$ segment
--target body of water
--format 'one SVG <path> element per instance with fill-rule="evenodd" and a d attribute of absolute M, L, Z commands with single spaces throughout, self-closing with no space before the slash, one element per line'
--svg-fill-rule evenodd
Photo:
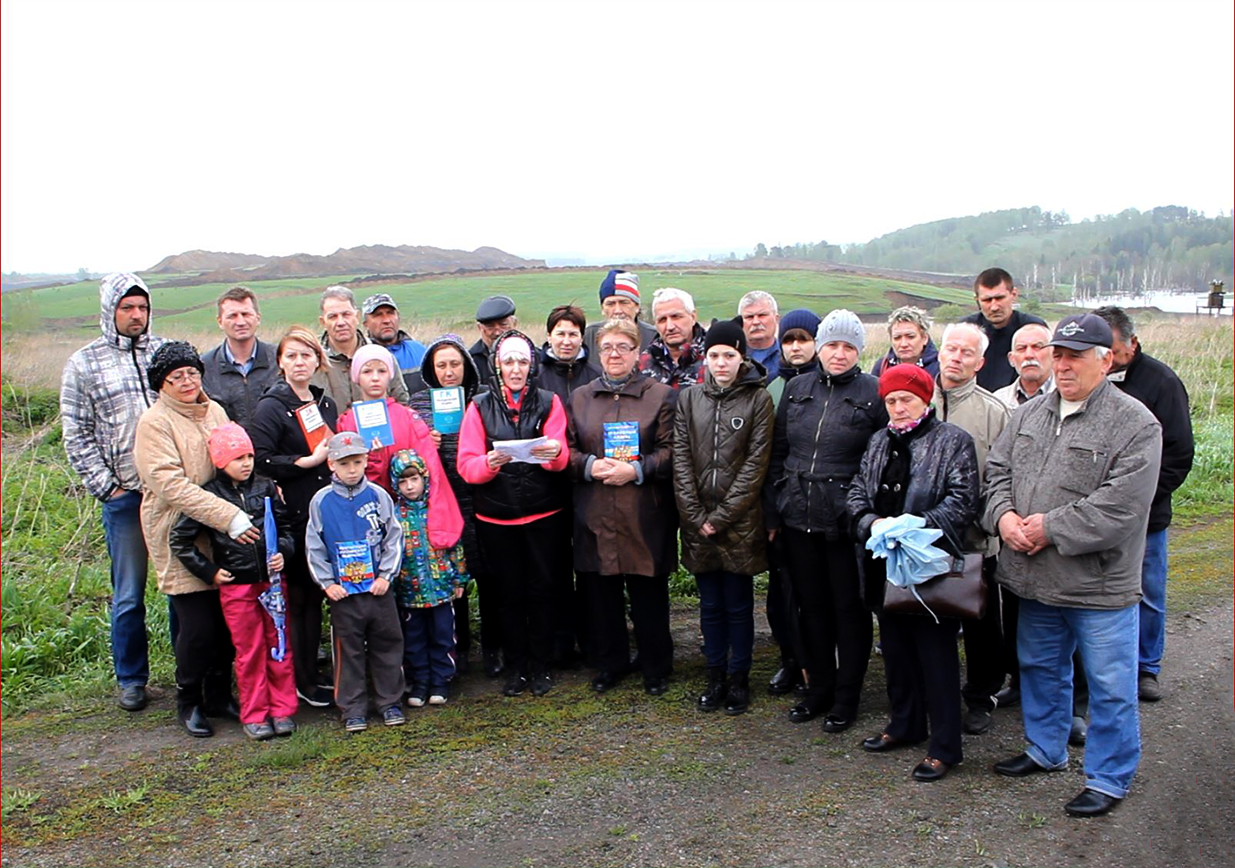
<path fill-rule="evenodd" d="M 1195 314 L 1198 299 L 1204 304 L 1205 293 L 1178 293 L 1163 291 L 1156 291 L 1133 296 L 1114 296 L 1106 295 L 1096 298 L 1074 299 L 1070 304 L 1075 307 L 1090 309 L 1108 305 L 1113 305 L 1126 308 L 1153 307 L 1166 312 Z M 1222 315 L 1232 315 L 1233 294 L 1228 293 L 1225 299 L 1225 307 L 1220 311 Z"/>

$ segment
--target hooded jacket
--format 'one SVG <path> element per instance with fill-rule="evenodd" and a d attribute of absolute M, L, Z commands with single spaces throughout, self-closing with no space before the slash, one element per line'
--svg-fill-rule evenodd
<path fill-rule="evenodd" d="M 171 528 L 185 514 L 218 531 L 226 531 L 242 510 L 238 505 L 204 490 L 201 486 L 213 478 L 216 472 L 209 455 L 208 438 L 210 431 L 228 421 L 225 411 L 200 391 L 197 400 L 191 403 L 182 402 L 164 393 L 141 417 L 135 433 L 133 457 L 145 491 L 140 510 L 143 534 L 157 576 L 160 592 L 171 595 L 213 590 L 213 586 L 200 581 L 172 555 L 169 543 Z"/>
<path fill-rule="evenodd" d="M 120 335 L 115 324 L 115 313 L 124 294 L 134 287 L 140 287 L 150 299 L 149 290 L 137 275 L 123 273 L 108 276 L 100 285 L 100 336 L 71 356 L 63 372 L 60 395 L 64 445 L 70 464 L 81 477 L 87 490 L 98 499 L 106 500 L 117 487 L 136 492 L 142 487 L 133 459 L 134 438 L 139 418 L 157 399 L 157 393 L 149 388 L 147 370 L 151 355 L 165 340 L 151 336 L 153 310 L 145 331 L 134 339 Z"/>
<path fill-rule="evenodd" d="M 286 559 L 292 557 L 295 549 L 293 533 L 284 505 L 273 482 L 254 473 L 245 482 L 237 483 L 220 471 L 214 479 L 202 486 L 204 490 L 238 506 L 245 511 L 253 525 L 264 536 L 255 543 L 242 543 L 188 516 L 182 516 L 171 530 L 169 541 L 172 552 L 193 575 L 210 585 L 221 568 L 232 574 L 234 584 L 249 584 L 268 581 L 267 544 L 264 532 L 265 516 L 265 498 L 270 497 L 277 531 L 277 549 Z M 195 541 L 204 532 L 210 543 L 210 557 L 196 546 Z"/>
<path fill-rule="evenodd" d="M 374 579 L 381 578 L 392 582 L 401 569 L 403 548 L 402 527 L 395 513 L 393 501 L 387 492 L 367 479 L 362 479 L 355 486 L 348 486 L 332 475 L 330 484 L 315 495 L 310 503 L 305 543 L 307 561 L 311 577 L 324 589 L 344 581 L 341 561 L 345 553 L 343 548 L 349 544 L 364 543 L 368 548 Z"/>
<path fill-rule="evenodd" d="M 463 529 L 460 541 L 464 548 L 470 575 L 486 576 L 487 572 L 475 532 L 472 488 L 459 473 L 457 465 L 457 454 L 459 437 L 457 433 L 440 433 L 441 441 L 437 448 L 440 460 L 463 519 Z M 465 406 L 470 403 L 478 392 L 485 389 L 474 361 L 461 340 L 455 335 L 443 335 L 430 342 L 423 357 L 420 370 L 423 387 L 410 395 L 411 406 L 427 424 L 432 425 L 432 411 L 430 389 L 442 387 L 434 366 L 434 359 L 438 350 L 444 347 L 454 347 L 463 358 L 463 385 Z"/>
<path fill-rule="evenodd" d="M 229 418 L 249 431 L 258 401 L 267 388 L 279 377 L 279 370 L 276 360 L 276 346 L 257 339 L 255 344 L 252 367 L 247 375 L 242 374 L 239 368 L 229 359 L 223 343 L 202 355 L 204 370 L 202 385 L 209 396 L 223 407 Z"/>
<path fill-rule="evenodd" d="M 325 461 L 314 467 L 300 467 L 294 463 L 311 452 L 294 411 L 308 403 L 298 397 L 287 382 L 279 377 L 259 399 L 249 431 L 255 454 L 255 471 L 276 481 L 282 490 L 289 520 L 297 532 L 298 545 L 303 541 L 303 530 L 308 519 L 308 505 L 314 494 L 330 482 L 330 471 Z M 324 422 L 335 433 L 338 429 L 338 414 L 336 405 L 319 387 L 310 385 L 309 390 Z"/>
<path fill-rule="evenodd" d="M 768 523 L 773 529 L 783 525 L 809 533 L 822 533 L 829 541 L 850 537 L 850 523 L 846 502 L 849 487 L 872 435 L 886 426 L 888 417 L 878 391 L 878 381 L 855 366 L 837 375 L 827 374 L 815 360 L 813 370 L 790 379 L 778 408 L 767 485 L 770 490 Z"/>
<path fill-rule="evenodd" d="M 434 497 L 443 496 L 434 492 L 426 461 L 413 450 L 401 450 L 394 455 L 390 464 L 391 485 L 395 492 L 395 513 L 403 529 L 403 553 L 401 569 L 393 584 L 398 604 L 405 608 L 428 608 L 452 601 L 456 588 L 465 586 L 469 580 L 464 551 L 460 545 L 444 548 L 432 546 L 428 538 L 431 519 L 429 505 Z M 414 466 L 424 481 L 424 489 L 419 500 L 409 501 L 398 489 L 399 480 L 407 469 Z"/>
<path fill-rule="evenodd" d="M 704 384 L 683 389 L 678 395 L 673 453 L 674 488 L 681 522 L 682 564 L 694 574 L 721 570 L 751 576 L 767 569 L 765 520 L 760 496 L 771 456 L 774 416 L 772 399 L 763 386 L 765 373 L 759 364 L 745 359 L 732 386 L 722 389 L 705 369 Z M 700 528 L 709 521 L 718 533 L 710 537 L 704 536 Z"/>

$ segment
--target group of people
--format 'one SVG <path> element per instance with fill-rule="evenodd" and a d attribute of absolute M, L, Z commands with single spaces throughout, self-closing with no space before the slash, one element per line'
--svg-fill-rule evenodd
<path fill-rule="evenodd" d="M 477 342 L 446 333 L 424 346 L 403 332 L 395 299 L 378 293 L 358 305 L 347 287 L 329 286 L 320 297 L 321 334 L 292 326 L 274 346 L 258 339 L 259 300 L 247 287 L 230 288 L 217 302 L 224 342 L 201 357 L 190 344 L 151 336 L 151 291 L 135 274 L 111 274 L 101 283 L 101 335 L 66 365 L 61 396 L 66 451 L 88 490 L 100 499 L 113 580 L 112 645 L 122 708 L 144 708 L 148 670 L 143 600 L 148 557 L 170 602 L 180 722 L 192 736 L 211 735 L 210 717 L 235 716 L 254 740 L 293 733 L 297 704 L 337 705 L 348 731 L 365 730 L 371 709 L 389 726 L 405 722 L 404 708 L 447 703 L 453 681 L 470 667 L 469 582 L 476 584 L 482 668 L 508 696 L 550 693 L 554 669 L 586 662 L 598 693 L 638 672 L 649 695 L 665 694 L 674 666 L 667 581 L 680 562 L 698 581 L 706 676 L 696 706 L 737 716 L 750 707 L 756 575 L 768 571 L 767 615 L 782 661 L 767 690 L 795 696 L 787 717 L 840 734 L 856 722 L 877 618 L 891 719 L 861 746 L 876 753 L 930 742 L 912 777 L 938 781 L 962 760 L 962 732 L 985 733 L 998 706 L 1022 705 L 1027 750 L 994 768 L 1011 777 L 1065 767 L 1068 742 L 1085 745 L 1086 788 L 1065 807 L 1074 816 L 1106 813 L 1126 795 L 1140 755 L 1137 701 L 1159 699 L 1170 499 L 1192 465 L 1187 393 L 1171 369 L 1142 352 L 1127 314 L 1116 307 L 1066 317 L 1053 328 L 1016 308 L 1017 291 L 1008 272 L 993 267 L 974 281 L 978 313 L 945 327 L 936 348 L 926 311 L 903 306 L 887 318 L 890 349 L 867 374 L 859 368 L 867 327 L 849 310 L 781 312 L 768 292 L 743 295 L 734 318 L 702 325 L 688 292 L 658 288 L 646 323 L 636 274 L 614 268 L 599 286 L 601 323 L 571 304 L 550 311 L 543 347 L 519 330 L 514 299 L 491 295 L 476 310 Z M 984 617 L 967 621 L 884 609 L 886 561 L 874 555 L 881 536 L 906 516 L 933 531 L 946 556 L 980 553 L 988 590 Z M 333 683 L 323 683 L 319 659 L 323 600 L 330 603 Z M 966 665 L 962 678 L 956 634 L 963 631 Z"/>

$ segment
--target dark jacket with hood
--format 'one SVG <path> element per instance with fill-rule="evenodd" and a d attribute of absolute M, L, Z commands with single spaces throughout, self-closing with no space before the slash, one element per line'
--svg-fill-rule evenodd
<path fill-rule="evenodd" d="M 248 375 L 244 375 L 236 365 L 229 360 L 222 343 L 201 357 L 204 366 L 203 387 L 209 397 L 223 407 L 229 418 L 249 430 L 258 400 L 267 388 L 279 377 L 279 369 L 276 362 L 276 346 L 257 339 L 254 350 L 253 364 Z"/>
<path fill-rule="evenodd" d="M 576 390 L 570 398 L 569 419 L 570 468 L 574 484 L 574 561 L 576 571 L 615 575 L 668 576 L 677 566 L 677 513 L 673 491 L 673 424 L 676 392 L 635 372 L 625 383 L 614 389 L 601 377 Z M 604 457 L 604 424 L 619 421 L 636 421 L 639 432 L 639 451 L 636 482 L 614 487 L 593 479 L 590 472 L 594 459 Z"/>
<path fill-rule="evenodd" d="M 268 388 L 258 403 L 248 432 L 254 444 L 255 470 L 277 482 L 282 490 L 290 522 L 298 532 L 298 539 L 302 539 L 309 503 L 318 490 L 329 484 L 331 475 L 327 462 L 308 468 L 298 467 L 294 461 L 311 453 L 295 414 L 296 410 L 307 403 L 299 398 L 283 379 L 279 378 Z M 337 433 L 338 413 L 336 405 L 319 387 L 310 385 L 309 389 L 325 423 Z"/>
<path fill-rule="evenodd" d="M 889 419 L 878 391 L 878 380 L 855 366 L 837 376 L 826 373 L 816 360 L 813 371 L 799 375 L 788 383 L 778 409 L 768 481 L 771 492 L 767 522 L 772 529 L 783 525 L 809 533 L 823 533 L 827 540 L 849 538 L 850 522 L 846 503 L 849 487 L 872 435 L 886 426 Z"/>
<path fill-rule="evenodd" d="M 134 438 L 139 417 L 157 400 L 157 393 L 149 387 L 147 373 L 150 357 L 165 340 L 151 335 L 153 312 L 144 332 L 135 338 L 120 335 L 115 325 L 115 314 L 121 300 L 131 289 L 138 288 L 150 299 L 149 290 L 138 276 L 128 273 L 108 275 L 100 285 L 100 336 L 71 356 L 63 371 L 60 395 L 63 441 L 70 464 L 82 479 L 87 490 L 98 499 L 106 500 L 117 487 L 138 492 L 142 487 L 133 459 Z"/>
<path fill-rule="evenodd" d="M 277 548 L 285 559 L 292 557 L 295 547 L 292 524 L 273 482 L 254 473 L 249 479 L 238 484 L 221 472 L 204 485 L 202 489 L 242 508 L 256 529 L 264 535 L 255 543 L 241 543 L 233 539 L 224 531 L 219 531 L 188 516 L 181 517 L 171 530 L 169 541 L 172 552 L 195 577 L 209 584 L 213 584 L 215 574 L 222 568 L 233 575 L 235 584 L 250 584 L 269 580 L 267 561 L 267 542 L 264 534 L 265 498 L 270 497 L 278 535 Z M 211 549 L 209 558 L 194 543 L 201 533 L 206 533 Z"/>
<path fill-rule="evenodd" d="M 706 369 L 703 384 L 685 388 L 679 393 L 676 413 L 673 462 L 675 491 L 681 524 L 683 566 L 695 574 L 721 570 L 750 576 L 766 570 L 766 533 L 760 494 L 770 461 L 774 420 L 773 400 L 764 387 L 765 372 L 757 362 L 745 359 L 732 386 L 722 389 Z M 704 536 L 700 528 L 709 521 L 718 532 L 710 537 Z"/>
<path fill-rule="evenodd" d="M 537 382 L 539 387 L 552 392 L 557 395 L 569 413 L 570 394 L 580 387 L 591 382 L 601 376 L 601 370 L 593 360 L 593 353 L 581 345 L 579 357 L 572 361 L 562 361 L 553 356 L 547 342 L 540 350 L 540 371 Z"/>
<path fill-rule="evenodd" d="M 457 468 L 458 433 L 442 433 L 438 453 L 464 520 L 461 540 L 470 574 L 484 576 L 489 575 L 476 536 L 472 486 L 464 481 Z M 411 406 L 432 429 L 432 410 L 430 389 L 442 387 L 433 365 L 436 352 L 443 347 L 454 347 L 463 358 L 463 385 L 465 406 L 471 402 L 480 391 L 486 391 L 471 355 L 457 336 L 448 334 L 439 337 L 428 343 L 419 372 L 423 387 L 410 395 Z"/>
<path fill-rule="evenodd" d="M 932 339 L 928 337 L 928 342 L 916 364 L 926 370 L 933 378 L 937 378 L 939 373 L 939 367 L 938 350 Z M 888 353 L 872 365 L 871 375 L 878 378 L 887 367 L 900 363 L 893 349 L 889 349 Z"/>
<path fill-rule="evenodd" d="M 1183 383 L 1169 366 L 1143 352 L 1138 345 L 1134 358 L 1124 371 L 1111 373 L 1108 377 L 1120 390 L 1144 404 L 1162 426 L 1162 456 L 1157 485 L 1149 515 L 1148 533 L 1153 533 L 1169 527 L 1172 517 L 1172 494 L 1184 482 L 1192 467 L 1194 456 L 1194 438 L 1190 419 L 1189 398 Z"/>

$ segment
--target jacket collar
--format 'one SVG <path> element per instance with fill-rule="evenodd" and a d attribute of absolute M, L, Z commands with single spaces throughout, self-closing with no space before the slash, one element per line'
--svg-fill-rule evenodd
<path fill-rule="evenodd" d="M 849 369 L 839 374 L 830 374 L 825 371 L 821 363 L 816 359 L 814 363 L 818 372 L 819 381 L 825 386 L 843 385 L 855 379 L 860 371 L 860 367 L 856 364 Z"/>
<path fill-rule="evenodd" d="M 203 390 L 199 392 L 195 402 L 184 402 L 174 398 L 163 392 L 158 394 L 158 403 L 164 406 L 169 410 L 188 419 L 199 422 L 203 420 L 212 402 Z"/>
<path fill-rule="evenodd" d="M 348 486 L 338 479 L 338 478 L 333 472 L 331 475 L 331 487 L 333 492 L 349 499 L 353 499 L 358 494 L 365 489 L 368 482 L 367 478 L 362 476 L 359 482 L 352 486 Z"/>
<path fill-rule="evenodd" d="M 1115 387 L 1104 377 L 1082 403 L 1082 408 L 1076 412 L 1078 416 L 1100 405 L 1105 398 L 1107 390 Z M 1060 403 L 1063 397 L 1057 388 L 1042 397 L 1050 412 L 1058 418 L 1060 414 Z"/>

